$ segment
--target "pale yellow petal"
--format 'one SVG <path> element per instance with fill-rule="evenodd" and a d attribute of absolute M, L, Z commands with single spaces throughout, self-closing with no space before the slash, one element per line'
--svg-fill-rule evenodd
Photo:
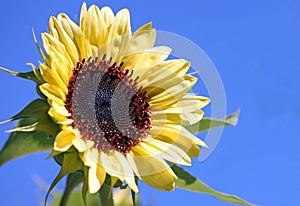
<path fill-rule="evenodd" d="M 140 51 L 137 51 L 133 53 L 123 57 L 118 63 L 122 62 L 124 63 L 123 68 L 126 69 L 130 69 L 134 70 L 134 75 L 137 76 L 141 76 L 151 68 L 155 65 L 162 62 L 163 61 L 168 57 L 171 52 L 171 48 L 164 46 L 160 46 L 156 47 Z"/>
<path fill-rule="evenodd" d="M 97 46 L 95 47 L 99 47 L 101 46 L 107 42 L 108 34 L 108 30 L 104 21 L 100 14 L 100 11 L 98 7 L 94 5 L 92 5 L 84 16 L 81 21 L 80 27 L 83 32 L 85 37 L 91 44 Z"/>
<path fill-rule="evenodd" d="M 204 116 L 204 112 L 201 110 L 199 110 L 195 112 L 185 113 L 180 114 L 180 118 L 181 118 L 183 126 L 184 125 L 191 125 L 195 124 L 200 121 L 203 117 Z"/>
<path fill-rule="evenodd" d="M 132 169 L 137 177 L 140 179 L 141 179 L 140 176 L 140 175 L 134 160 L 133 157 L 134 155 L 132 151 L 131 150 L 128 154 L 127 152 L 126 158 L 129 165 Z"/>
<path fill-rule="evenodd" d="M 102 153 L 101 156 L 101 162 L 107 173 L 111 175 L 112 176 L 118 177 L 121 181 L 124 181 L 124 175 L 122 166 L 118 159 L 117 159 L 115 155 L 116 151 L 111 151 L 110 154 Z"/>
<path fill-rule="evenodd" d="M 158 81 L 157 81 L 150 90 L 147 90 L 148 97 L 149 102 L 152 108 L 157 107 L 164 107 L 164 105 L 170 105 L 174 103 L 179 99 L 180 99 L 196 84 L 197 80 L 197 78 L 189 75 L 184 75 L 179 81 L 178 76 L 175 77 L 173 82 L 172 80 L 164 82 Z M 161 86 L 156 84 L 161 82 Z M 174 85 L 175 79 L 177 84 L 175 84 Z"/>
<path fill-rule="evenodd" d="M 97 164 L 95 164 L 89 168 L 88 173 L 88 188 L 90 193 L 93 194 L 97 192 L 100 188 L 101 186 L 99 181 L 97 177 Z"/>
<path fill-rule="evenodd" d="M 60 14 L 61 21 L 65 20 L 68 24 L 71 30 L 73 35 L 70 37 L 74 38 L 72 40 L 76 46 L 77 47 L 78 55 L 78 60 L 76 61 L 81 61 L 86 58 L 87 58 L 91 55 L 92 51 L 91 50 L 91 46 L 89 42 L 87 42 L 79 26 L 72 21 L 67 15 L 62 13 L 63 14 Z"/>
<path fill-rule="evenodd" d="M 80 16 L 80 25 L 82 25 L 82 23 L 84 20 L 84 18 L 87 12 L 87 6 L 86 2 L 83 2 L 81 9 Z"/>
<path fill-rule="evenodd" d="M 92 194 L 96 193 L 104 183 L 106 176 L 106 172 L 104 168 L 102 166 L 100 160 L 100 154 L 97 159 L 99 160 L 89 168 L 88 180 L 89 188 L 89 192 Z"/>
<path fill-rule="evenodd" d="M 189 166 L 191 165 L 191 160 L 185 152 L 178 147 L 174 145 L 151 138 L 152 139 L 145 139 L 142 143 L 141 141 L 140 146 L 150 153 L 152 153 L 153 156 L 161 158 L 177 164 L 179 164 Z"/>
<path fill-rule="evenodd" d="M 91 148 L 85 152 L 83 156 L 83 160 L 85 165 L 90 167 L 98 163 L 100 157 L 98 157 L 102 155 L 100 154 L 99 153 L 98 149 L 94 148 Z"/>
<path fill-rule="evenodd" d="M 110 7 L 106 7 L 108 6 L 101 8 L 100 15 L 104 22 L 107 28 L 111 25 L 114 20 L 115 17 L 113 12 Z"/>
<path fill-rule="evenodd" d="M 173 113 L 178 114 L 183 113 L 194 112 L 198 111 L 205 106 L 210 102 L 210 99 L 206 97 L 198 96 L 195 95 L 190 93 L 187 93 L 180 99 L 175 103 L 163 109 L 162 112 L 169 113 Z"/>
<path fill-rule="evenodd" d="M 191 147 L 195 144 L 197 144 L 206 147 L 206 144 L 201 140 L 196 137 L 180 125 L 177 125 L 167 124 L 162 127 L 158 126 L 152 126 L 150 133 L 152 137 L 156 139 L 176 146 L 183 150 L 185 152 L 189 151 Z"/>
<path fill-rule="evenodd" d="M 200 121 L 205 113 L 200 109 L 205 106 L 209 103 L 210 100 L 206 97 L 196 96 L 193 94 L 187 93 L 189 94 L 186 94 L 180 99 L 173 104 L 171 105 L 160 105 L 159 109 L 156 108 L 152 109 L 152 114 L 151 116 L 153 120 L 153 123 L 156 124 L 162 121 L 163 120 L 165 120 L 165 122 L 171 122 L 174 124 L 178 124 L 191 125 L 196 123 Z"/>
<path fill-rule="evenodd" d="M 124 176 L 124 178 L 127 183 L 133 191 L 138 192 L 138 190 L 137 186 L 135 182 L 135 179 L 134 174 L 131 167 L 129 165 L 126 158 L 125 159 L 124 155 L 118 152 L 115 152 L 115 157 L 120 164 L 121 164 Z"/>
<path fill-rule="evenodd" d="M 48 33 L 42 33 L 42 39 L 43 45 L 46 51 L 50 56 L 52 51 L 53 52 L 56 54 L 60 54 L 66 57 L 66 58 L 70 56 L 69 55 L 66 50 L 65 46 L 57 39 L 53 36 Z"/>
<path fill-rule="evenodd" d="M 130 41 L 129 45 L 126 51 L 126 55 L 130 54 L 130 53 L 138 51 L 143 51 L 147 49 L 153 48 L 156 38 L 156 30 L 152 28 L 152 24 L 151 22 L 149 23 L 144 25 L 137 30 Z"/>
<path fill-rule="evenodd" d="M 63 24 L 68 24 L 68 22 L 63 20 L 62 16 L 58 14 L 58 18 L 53 17 L 50 19 L 50 23 L 51 21 L 53 25 L 50 29 L 54 27 L 57 32 L 58 36 L 58 40 L 64 45 L 68 54 L 71 58 L 74 64 L 79 61 L 78 58 L 78 52 L 76 46 L 71 38 L 68 34 L 70 31 L 67 33 L 64 28 L 67 28 L 68 31 L 69 26 L 65 25 L 63 27 Z"/>
<path fill-rule="evenodd" d="M 121 59 L 122 55 L 122 54 L 126 49 L 128 45 L 131 38 L 131 37 L 130 14 L 128 10 L 129 9 L 123 9 L 117 13 L 115 18 L 113 22 L 112 23 L 108 36 L 107 52 L 107 56 L 114 58 L 111 60 L 115 61 Z"/>
<path fill-rule="evenodd" d="M 74 139 L 73 142 L 74 147 L 80 152 L 84 152 L 91 148 L 92 147 L 94 143 L 93 142 L 88 140 L 89 141 L 84 141 L 80 135 L 80 132 L 78 131 L 76 131 L 77 138 Z"/>

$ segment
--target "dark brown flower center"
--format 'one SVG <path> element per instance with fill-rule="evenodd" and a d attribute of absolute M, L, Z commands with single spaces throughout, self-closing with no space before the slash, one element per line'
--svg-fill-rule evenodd
<path fill-rule="evenodd" d="M 79 130 L 83 138 L 95 142 L 94 147 L 102 151 L 111 150 L 113 149 L 123 153 L 129 152 L 133 146 L 137 145 L 148 134 L 151 124 L 150 111 L 147 99 L 146 92 L 142 92 L 142 87 L 138 88 L 137 78 L 133 79 L 132 76 L 133 73 L 122 69 L 122 65 L 111 64 L 111 60 L 105 60 L 105 56 L 100 60 L 91 58 L 87 61 L 77 64 L 73 71 L 73 75 L 70 79 L 68 89 L 69 91 L 66 97 L 66 109 L 72 114 L 70 118 L 74 120 L 73 126 Z"/>

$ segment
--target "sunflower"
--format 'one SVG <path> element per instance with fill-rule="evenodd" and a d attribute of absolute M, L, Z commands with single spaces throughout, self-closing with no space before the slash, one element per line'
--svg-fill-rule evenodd
<path fill-rule="evenodd" d="M 206 146 L 204 142 L 193 135 L 183 126 L 195 124 L 204 116 L 201 108 L 210 103 L 208 98 L 188 93 L 197 81 L 196 77 L 186 74 L 191 64 L 183 59 L 166 60 L 172 50 L 165 46 L 155 46 L 156 32 L 151 23 L 146 24 L 141 27 L 132 35 L 130 23 L 130 15 L 128 9 L 122 9 L 115 15 L 109 7 L 99 8 L 94 5 L 88 8 L 83 2 L 79 24 L 72 21 L 66 14 L 62 13 L 55 17 L 50 17 L 48 31 L 42 34 L 43 46 L 47 54 L 43 54 L 44 62 L 39 65 L 41 76 L 43 82 L 39 87 L 40 91 L 45 95 L 50 106 L 48 113 L 61 129 L 55 138 L 53 150 L 56 153 L 63 153 L 74 147 L 79 153 L 84 166 L 88 168 L 88 185 L 90 193 L 95 193 L 101 188 L 107 175 L 126 182 L 134 192 L 138 191 L 135 176 L 152 187 L 162 190 L 169 191 L 174 189 L 176 176 L 170 167 L 171 163 L 186 165 L 191 165 L 191 158 L 199 155 L 200 150 L 199 146 Z"/>

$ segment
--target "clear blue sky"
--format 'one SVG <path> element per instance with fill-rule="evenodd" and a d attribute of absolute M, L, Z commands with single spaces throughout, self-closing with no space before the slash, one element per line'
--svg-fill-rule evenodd
<path fill-rule="evenodd" d="M 109 5 L 116 11 L 124 7 L 130 8 L 133 30 L 150 20 L 157 29 L 179 34 L 191 40 L 200 46 L 214 62 L 222 78 L 226 92 L 228 112 L 233 112 L 238 106 L 242 109 L 238 126 L 225 129 L 222 138 L 213 154 L 205 162 L 193 161 L 194 165 L 189 171 L 211 186 L 222 191 L 235 194 L 260 205 L 281 206 L 292 206 L 300 203 L 300 140 L 299 136 L 300 118 L 300 12 L 300 2 L 295 0 L 254 0 L 250 1 L 226 0 L 198 1 L 192 0 L 176 1 L 146 0 L 98 1 L 87 1 L 88 4 L 95 3 L 99 6 Z M 24 64 L 30 62 L 37 63 L 41 58 L 37 51 L 32 38 L 31 27 L 35 28 L 37 34 L 47 30 L 47 23 L 50 15 L 65 11 L 72 18 L 79 14 L 82 1 L 33 0 L 29 1 L 9 0 L 1 3 L 0 22 L 0 65 L 18 71 L 25 71 L 31 69 Z M 33 181 L 33 176 L 39 176 L 50 184 L 60 168 L 51 160 L 44 160 L 48 154 L 44 153 L 20 158 L 6 164 L 0 168 L 0 205 L 37 205 L 44 195 Z M 0 71 L 0 91 L 1 97 L 0 120 L 7 119 L 36 97 L 33 83 L 12 77 Z M 141 184 L 143 201 L 159 206 L 171 202 L 175 205 L 195 205 L 224 206 L 229 204 L 223 203 L 209 196 L 177 190 L 172 193 L 160 192 Z M 0 146 L 2 147 L 8 136 L 4 131 L 11 128 L 14 124 L 0 125 Z M 63 184 L 59 184 L 58 189 L 62 188 Z"/>

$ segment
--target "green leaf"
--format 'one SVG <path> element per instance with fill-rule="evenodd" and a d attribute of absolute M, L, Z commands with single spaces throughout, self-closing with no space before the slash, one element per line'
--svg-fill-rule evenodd
<path fill-rule="evenodd" d="M 230 115 L 225 118 L 224 120 L 211 118 L 205 118 L 201 119 L 198 123 L 192 124 L 194 125 L 185 126 L 186 129 L 193 133 L 197 133 L 202 132 L 209 130 L 211 130 L 215 128 L 227 126 L 234 126 L 237 124 L 240 111 L 240 109 L 237 110 L 237 111 Z"/>
<path fill-rule="evenodd" d="M 65 152 L 64 155 L 63 163 L 61 169 L 59 173 L 51 184 L 46 195 L 44 205 L 46 206 L 46 202 L 51 191 L 60 180 L 66 175 L 74 172 L 81 169 L 83 166 L 82 162 L 77 151 L 72 151 L 74 152 Z"/>
<path fill-rule="evenodd" d="M 0 66 L 0 70 L 2 70 L 12 75 L 20 77 L 26 79 L 36 82 L 38 84 L 40 84 L 41 83 L 39 79 L 38 79 L 33 71 L 27 72 L 21 73 L 23 72 L 17 72 L 1 67 Z"/>
<path fill-rule="evenodd" d="M 0 152 L 0 166 L 7 162 L 7 161 L 26 155 L 33 153 L 47 151 L 51 150 L 53 146 L 54 142 L 54 138 L 50 138 L 49 135 L 43 132 L 34 131 L 32 132 L 15 132 L 11 133 L 11 134 L 3 147 Z M 21 126 L 29 124 L 33 124 L 31 123 L 37 120 L 35 119 L 23 119 L 18 122 L 17 126 Z"/>
<path fill-rule="evenodd" d="M 236 196 L 223 193 L 215 190 L 208 186 L 185 171 L 181 168 L 175 165 L 171 167 L 173 168 L 172 169 L 177 176 L 178 178 L 175 182 L 177 188 L 179 188 L 195 192 L 197 192 L 211 195 L 220 200 L 225 202 L 237 204 L 250 205 L 254 205 Z"/>
<path fill-rule="evenodd" d="M 49 107 L 48 103 L 44 100 L 40 99 L 35 99 L 37 100 L 34 100 L 30 103 L 20 112 L 6 121 L 0 122 L 0 124 L 2 124 L 13 121 L 18 119 L 25 118 L 40 118 L 47 114 Z"/>
<path fill-rule="evenodd" d="M 77 171 L 79 172 L 76 172 L 69 174 L 67 180 L 67 184 L 62 197 L 59 205 L 62 206 L 66 206 L 69 198 L 74 188 L 78 185 L 84 181 L 84 173 L 81 171 Z"/>

